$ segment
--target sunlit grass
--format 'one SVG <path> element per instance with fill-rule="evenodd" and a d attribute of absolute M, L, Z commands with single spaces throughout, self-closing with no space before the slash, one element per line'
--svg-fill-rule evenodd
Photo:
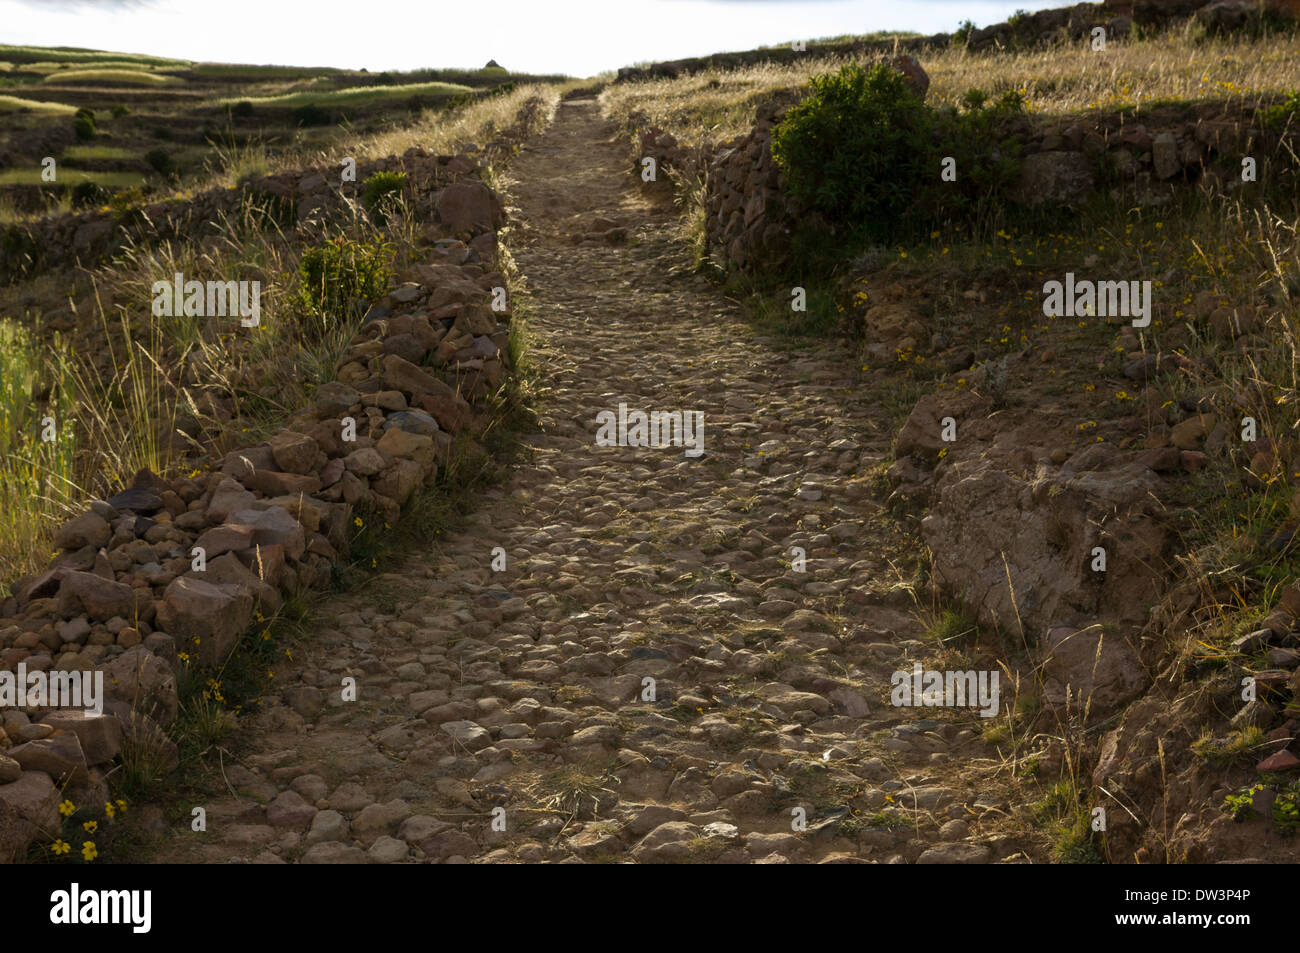
<path fill-rule="evenodd" d="M 9 110 L 27 110 L 54 115 L 73 115 L 76 111 L 76 107 L 62 103 L 31 100 L 9 95 L 0 95 L 0 111 Z"/>
<path fill-rule="evenodd" d="M 333 106 L 354 105 L 420 96 L 431 97 L 447 97 L 472 91 L 471 87 L 452 83 L 430 82 L 403 85 L 358 87 L 324 91 L 293 92 L 275 96 L 261 97 L 236 97 L 219 101 L 223 105 L 233 105 L 239 102 L 249 102 L 255 107 L 296 107 L 306 105 Z"/>
<path fill-rule="evenodd" d="M 1148 41 L 1112 41 L 1105 52 L 1094 52 L 1085 43 L 1028 51 L 974 54 L 957 47 L 923 52 L 917 57 L 931 79 L 927 102 L 954 105 L 973 87 L 994 95 L 1005 90 L 1023 90 L 1031 112 L 1058 114 L 1180 100 L 1213 99 L 1253 106 L 1300 86 L 1300 46 L 1293 38 L 1282 36 L 1256 42 L 1245 39 L 1196 40 L 1184 32 L 1174 32 Z M 782 64 L 767 63 L 733 69 L 710 69 L 679 78 L 622 83 L 609 86 L 600 97 L 607 113 L 621 119 L 636 109 L 645 112 L 651 122 L 669 130 L 686 146 L 720 142 L 749 132 L 757 107 L 779 89 L 803 87 L 811 76 L 835 70 L 850 59 L 842 57 L 812 57 Z"/>
<path fill-rule="evenodd" d="M 153 86 L 181 85 L 185 81 L 178 77 L 137 69 L 110 69 L 90 68 L 92 69 L 58 70 L 45 76 L 41 82 L 53 84 L 102 83 Z"/>

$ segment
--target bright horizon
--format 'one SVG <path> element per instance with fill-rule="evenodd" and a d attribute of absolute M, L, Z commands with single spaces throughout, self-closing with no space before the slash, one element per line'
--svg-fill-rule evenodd
<path fill-rule="evenodd" d="M 966 18 L 981 26 L 1003 21 L 1017 9 L 1041 10 L 1068 5 L 1067 0 L 721 0 L 496 0 L 487 6 L 401 0 L 368 0 L 363 4 L 339 0 L 222 0 L 214 16 L 212 0 L 0 0 L 1 42 L 13 45 L 66 46 L 212 62 L 367 69 L 374 72 L 437 68 L 479 68 L 492 58 L 511 71 L 584 77 L 640 62 L 677 59 L 828 36 L 898 30 L 927 34 L 953 31 Z"/>

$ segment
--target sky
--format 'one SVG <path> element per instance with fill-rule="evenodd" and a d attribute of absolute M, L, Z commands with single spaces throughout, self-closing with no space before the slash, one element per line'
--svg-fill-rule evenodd
<path fill-rule="evenodd" d="M 225 0 L 0 0 L 0 44 L 70 46 L 205 61 L 393 70 L 482 66 L 491 58 L 511 71 L 588 76 L 640 62 L 682 58 L 818 37 L 905 29 L 925 34 L 951 32 L 966 18 L 981 26 L 1003 21 L 1017 9 L 1036 10 L 1069 5 L 1069 0 L 659 0 Z"/>

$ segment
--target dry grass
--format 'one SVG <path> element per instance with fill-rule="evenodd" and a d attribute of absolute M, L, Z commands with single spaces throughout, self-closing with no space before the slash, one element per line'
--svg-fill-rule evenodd
<path fill-rule="evenodd" d="M 992 92 L 1010 89 L 1025 89 L 1030 110 L 1048 113 L 1068 113 L 1092 109 L 1110 109 L 1156 101 L 1214 99 L 1257 104 L 1261 98 L 1271 97 L 1300 86 L 1300 46 L 1293 38 L 1281 37 L 1259 42 L 1224 40 L 1196 42 L 1184 33 L 1174 33 L 1142 42 L 1110 43 L 1105 53 L 1094 53 L 1087 47 L 989 55 L 971 55 L 960 49 L 947 50 L 934 57 L 922 57 L 922 63 L 931 77 L 930 102 L 955 104 L 968 89 L 979 88 Z"/>
<path fill-rule="evenodd" d="M 1085 46 L 993 54 L 971 54 L 959 47 L 920 55 L 919 59 L 932 80 L 927 100 L 934 104 L 956 104 L 965 92 L 975 87 L 991 94 L 1011 89 L 1024 91 L 1029 111 L 1046 114 L 1063 114 L 1140 105 L 1163 101 L 1211 99 L 1252 106 L 1300 86 L 1300 44 L 1285 36 L 1258 42 L 1229 40 L 1196 41 L 1185 33 L 1172 33 L 1153 40 L 1111 43 L 1105 53 L 1095 53 Z M 821 56 L 786 65 L 764 64 L 732 70 L 715 69 L 676 79 L 619 84 L 608 87 L 600 97 L 606 114 L 620 119 L 639 109 L 654 123 L 672 132 L 687 147 L 726 140 L 747 133 L 757 107 L 778 89 L 802 86 L 811 76 L 834 70 L 852 59 Z"/>
<path fill-rule="evenodd" d="M 543 124 L 550 123 L 561 96 L 569 84 L 528 84 L 503 95 L 473 102 L 449 115 L 441 112 L 425 111 L 417 122 L 405 128 L 391 130 L 371 136 L 353 138 L 335 146 L 332 156 L 352 155 L 361 158 L 375 158 L 386 155 L 399 155 L 413 147 L 421 147 L 440 154 L 455 152 L 458 145 L 486 142 L 498 132 L 512 125 L 525 102 L 534 97 L 543 102 L 540 119 Z"/>
<path fill-rule="evenodd" d="M 215 168 L 208 176 L 187 186 L 179 195 L 193 194 L 212 188 L 235 186 L 250 176 L 270 174 L 311 165 L 336 165 L 346 156 L 361 160 L 401 154 L 412 148 L 421 148 L 438 153 L 450 153 L 467 144 L 481 144 L 512 124 L 523 106 L 532 97 L 544 103 L 538 120 L 544 125 L 550 122 L 565 85 L 531 84 L 516 89 L 507 94 L 473 102 L 450 113 L 428 109 L 413 123 L 371 135 L 350 135 L 336 140 L 326 149 L 292 148 L 272 153 L 261 142 L 251 141 L 241 146 L 217 150 Z"/>
<path fill-rule="evenodd" d="M 0 318 L 0 581 L 35 570 L 47 550 L 52 525 L 69 514 L 69 503 L 75 494 L 73 480 L 75 435 L 69 424 L 70 392 L 66 376 L 60 373 L 67 357 L 61 343 L 41 347 L 22 326 Z"/>

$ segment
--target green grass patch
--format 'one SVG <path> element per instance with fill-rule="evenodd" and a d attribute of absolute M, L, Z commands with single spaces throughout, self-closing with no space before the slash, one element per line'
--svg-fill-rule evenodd
<path fill-rule="evenodd" d="M 1103 863 L 1103 858 L 1093 841 L 1091 826 L 1091 816 L 1080 791 L 1072 781 L 1064 780 L 1053 785 L 1032 808 L 1031 817 L 1034 823 L 1050 832 L 1053 842 L 1053 853 L 1059 863 L 1080 864 Z"/>
<path fill-rule="evenodd" d="M 65 62 L 73 64 L 126 63 L 141 67 L 188 66 L 191 61 L 146 55 L 113 52 L 71 47 L 48 47 L 13 45 L 0 45 L 0 58 L 15 64 L 56 62 Z"/>
<path fill-rule="evenodd" d="M 76 107 L 64 103 L 35 101 L 7 95 L 0 95 L 0 111 L 7 110 L 24 110 L 55 115 L 72 115 L 76 113 Z"/>
<path fill-rule="evenodd" d="M 140 70 L 124 69 L 93 69 L 62 70 L 50 73 L 41 82 L 62 84 L 71 83 L 108 83 L 121 85 L 163 86 L 180 85 L 185 82 L 178 77 Z"/>
<path fill-rule="evenodd" d="M 71 160 L 133 161 L 139 158 L 139 154 L 131 150 L 119 147 L 100 145 L 75 145 L 67 148 L 64 152 L 64 160 Z"/>
<path fill-rule="evenodd" d="M 57 340 L 52 348 L 43 348 L 20 324 L 0 319 L 0 583 L 6 583 L 37 568 L 48 548 L 48 535 L 54 522 L 68 515 L 69 504 L 75 494 L 74 463 L 77 446 L 71 384 L 58 357 L 62 349 Z"/>
<path fill-rule="evenodd" d="M 89 181 L 104 187 L 128 187 L 141 185 L 145 177 L 141 173 L 122 171 L 100 171 L 65 169 L 59 171 L 57 184 L 42 181 L 40 168 L 21 168 L 0 171 L 0 185 L 63 185 Z"/>
<path fill-rule="evenodd" d="M 1257 758 L 1266 739 L 1264 733 L 1260 728 L 1252 726 L 1232 732 L 1225 738 L 1216 738 L 1207 726 L 1192 744 L 1192 752 L 1199 758 L 1213 766 L 1222 768 L 1246 760 L 1253 760 Z"/>
<path fill-rule="evenodd" d="M 472 87 L 456 84 L 436 82 L 404 85 L 361 87 L 323 91 L 311 91 L 290 93 L 277 96 L 255 98 L 243 97 L 220 100 L 221 105 L 232 105 L 245 100 L 256 107 L 343 106 L 406 99 L 412 97 L 447 97 L 472 92 Z"/>

